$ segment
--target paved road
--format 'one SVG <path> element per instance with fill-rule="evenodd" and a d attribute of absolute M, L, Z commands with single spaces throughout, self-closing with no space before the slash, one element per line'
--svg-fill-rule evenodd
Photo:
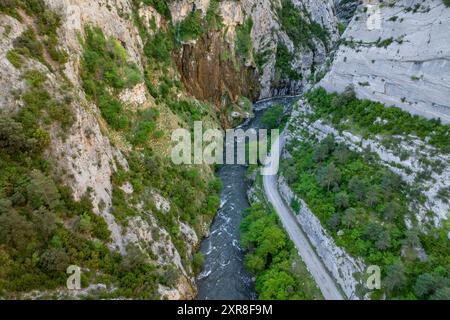
<path fill-rule="evenodd" d="M 278 166 L 278 160 L 277 151 L 281 150 L 284 144 L 284 137 L 280 136 L 280 143 L 275 143 L 272 148 L 272 154 L 271 158 L 277 160 L 271 162 L 270 169 L 262 172 L 268 175 L 263 175 L 263 183 L 265 192 L 268 199 L 276 211 L 286 231 L 289 235 L 303 260 L 316 282 L 323 295 L 326 300 L 344 300 L 343 296 L 339 290 L 334 280 L 327 271 L 325 267 L 322 263 L 319 257 L 307 239 L 295 217 L 283 200 L 278 190 L 277 177 L 274 168 Z M 268 166 L 265 170 L 269 168 Z"/>

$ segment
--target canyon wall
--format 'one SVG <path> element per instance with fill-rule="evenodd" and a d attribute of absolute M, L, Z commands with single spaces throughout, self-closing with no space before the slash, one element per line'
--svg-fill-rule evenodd
<path fill-rule="evenodd" d="M 353 85 L 358 97 L 382 102 L 387 106 L 395 105 L 411 113 L 431 118 L 439 118 L 446 123 L 450 122 L 450 104 L 448 99 L 450 92 L 450 50 L 448 38 L 450 31 L 450 9 L 440 0 L 421 1 L 417 0 L 398 0 L 380 6 L 376 0 L 372 6 L 360 6 L 342 37 L 342 44 L 337 52 L 330 71 L 319 84 L 328 90 L 342 92 L 347 86 Z"/>

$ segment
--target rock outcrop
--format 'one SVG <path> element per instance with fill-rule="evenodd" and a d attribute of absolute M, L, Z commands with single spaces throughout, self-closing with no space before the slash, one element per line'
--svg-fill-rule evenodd
<path fill-rule="evenodd" d="M 328 90 L 342 92 L 348 85 L 353 85 L 358 97 L 382 102 L 387 106 L 395 105 L 411 113 L 431 118 L 439 118 L 446 123 L 450 122 L 450 103 L 448 98 L 450 94 L 450 48 L 448 37 L 450 30 L 450 9 L 440 0 L 401 0 L 390 1 L 389 5 L 380 5 L 375 1 L 360 7 L 343 35 L 342 43 L 336 55 L 330 71 L 319 84 Z"/>
<path fill-rule="evenodd" d="M 288 1 L 272 0 L 268 1 L 250 0 L 243 0 L 242 5 L 245 15 L 253 19 L 253 27 L 251 35 L 255 52 L 261 56 L 263 61 L 260 66 L 260 82 L 261 90 L 260 99 L 280 95 L 292 95 L 299 94 L 306 84 L 315 67 L 320 66 L 325 60 L 328 48 L 332 47 L 339 37 L 337 29 L 337 19 L 334 13 L 334 5 L 332 1 L 321 1 L 299 0 Z M 328 38 L 325 43 L 316 37 L 312 37 L 313 47 L 309 47 L 304 44 L 300 45 L 295 44 L 283 27 L 283 17 L 280 17 L 280 8 L 287 3 L 292 3 L 294 10 L 298 10 L 304 20 L 298 24 L 307 24 L 316 23 L 327 32 Z M 301 79 L 286 78 L 277 68 L 277 54 L 280 44 L 286 46 L 292 59 L 288 62 L 291 68 L 299 73 Z"/>

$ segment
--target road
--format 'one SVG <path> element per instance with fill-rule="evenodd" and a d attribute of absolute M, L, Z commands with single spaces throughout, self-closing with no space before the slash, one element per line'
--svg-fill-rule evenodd
<path fill-rule="evenodd" d="M 278 141 L 273 144 L 271 155 L 269 156 L 271 160 L 270 165 L 263 169 L 263 184 L 266 195 L 269 201 L 273 206 L 277 213 L 285 229 L 298 251 L 302 259 L 306 265 L 326 300 L 343 300 L 344 298 L 337 286 L 334 280 L 328 272 L 317 254 L 308 240 L 301 227 L 295 218 L 291 210 L 283 200 L 278 189 L 277 178 L 279 155 L 284 143 L 284 137 L 282 134 Z"/>

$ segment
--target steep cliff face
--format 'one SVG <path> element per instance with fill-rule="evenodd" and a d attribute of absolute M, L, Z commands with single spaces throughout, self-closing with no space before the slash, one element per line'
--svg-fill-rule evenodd
<path fill-rule="evenodd" d="M 353 85 L 359 97 L 380 101 L 388 106 L 395 105 L 411 113 L 431 118 L 439 118 L 447 124 L 450 120 L 449 88 L 450 66 L 449 57 L 450 51 L 448 39 L 450 24 L 450 9 L 440 0 L 418 1 L 408 0 L 390 1 L 389 5 L 379 6 L 376 1 L 368 6 L 361 6 L 343 36 L 342 44 L 337 53 L 330 71 L 319 84 L 328 90 L 341 92 L 349 85 Z"/>
<path fill-rule="evenodd" d="M 201 100 L 214 104 L 221 115 L 221 122 L 226 128 L 235 124 L 231 113 L 237 114 L 233 117 L 247 118 L 250 114 L 250 110 L 244 110 L 240 104 L 242 98 L 254 100 L 259 96 L 259 87 L 256 67 L 251 62 L 251 43 L 243 43 L 246 39 L 242 39 L 240 46 L 248 46 L 247 51 L 239 55 L 235 43 L 237 35 L 236 30 L 242 27 L 246 21 L 239 2 L 233 1 L 175 1 L 170 4 L 170 9 L 172 16 L 172 20 L 175 25 L 175 34 L 181 47 L 175 58 L 183 83 L 189 93 Z M 199 30 L 186 35 L 188 28 L 198 28 Z"/>
<path fill-rule="evenodd" d="M 74 295 L 63 288 L 65 278 L 61 274 L 67 261 L 84 269 L 89 284 L 79 295 L 93 294 L 91 289 L 113 297 L 191 298 L 195 297 L 194 269 L 198 268 L 192 257 L 218 206 L 218 186 L 209 167 L 176 167 L 170 163 L 170 133 L 180 126 L 189 128 L 195 120 L 203 120 L 206 127 L 233 126 L 251 115 L 251 100 L 272 95 L 295 93 L 301 88 L 314 67 L 322 62 L 328 49 L 337 37 L 331 1 L 218 1 L 212 0 L 140 1 L 19 0 L 1 3 L 0 72 L 2 122 L 0 127 L 2 174 L 0 181 L 0 209 L 9 215 L 1 215 L 3 234 L 21 235 L 21 229 L 30 228 L 25 235 L 41 234 L 40 228 L 49 225 L 47 237 L 33 237 L 33 266 L 24 263 L 31 253 L 9 238 L 0 236 L 3 246 L 0 253 L 4 268 L 0 272 L 0 296 L 19 296 Z M 8 155 L 17 143 L 13 142 L 10 132 L 17 132 L 23 141 L 18 151 L 22 156 L 12 159 Z M 45 286 L 37 289 L 34 278 L 46 278 Z M 302 26 L 306 39 L 295 30 L 297 23 Z M 53 222 L 44 223 L 38 211 Z M 96 256 L 109 262 L 98 265 Z M 59 262 L 56 274 L 52 262 Z M 34 188 L 39 183 L 46 187 Z M 17 276 L 22 273 L 27 281 Z"/>
<path fill-rule="evenodd" d="M 300 93 L 316 68 L 324 62 L 327 53 L 339 37 L 337 29 L 337 20 L 334 14 L 334 6 L 332 1 L 325 1 L 275 0 L 267 1 L 243 0 L 242 7 L 247 16 L 252 17 L 254 26 L 251 33 L 255 54 L 255 60 L 260 72 L 261 98 L 279 95 Z"/>
<path fill-rule="evenodd" d="M 137 1 L 36 1 L 1 4 L 0 20 L 1 24 L 0 81 L 3 88 L 1 96 L 1 168 L 3 178 L 0 182 L 0 203 L 9 215 L 2 215 L 2 229 L 17 219 L 27 226 L 38 210 L 46 213 L 47 222 L 33 220 L 34 228 L 48 228 L 47 238 L 33 237 L 34 230 L 27 230 L 35 261 L 31 267 L 23 263 L 30 252 L 20 251 L 18 244 L 1 237 L 2 269 L 0 273 L 0 297 L 28 297 L 96 295 L 100 293 L 111 297 L 194 298 L 196 293 L 192 260 L 193 253 L 215 212 L 217 200 L 214 189 L 204 190 L 213 179 L 211 169 L 206 166 L 198 169 L 176 168 L 170 163 L 170 133 L 180 126 L 189 127 L 190 117 L 182 112 L 195 113 L 210 126 L 219 127 L 219 122 L 211 106 L 197 101 L 182 88 L 177 70 L 168 53 L 166 62 L 155 60 L 160 48 L 149 48 L 158 34 L 167 31 L 170 17 L 165 17 L 152 7 Z M 74 294 L 64 288 L 66 263 L 80 266 L 89 284 L 96 284 Z M 25 139 L 32 139 L 19 152 L 24 160 L 9 157 L 7 147 L 14 135 L 23 132 Z M 22 191 L 32 178 L 50 188 L 32 199 L 31 192 Z M 21 202 L 11 201 L 13 194 L 21 195 Z M 190 209 L 183 209 L 182 201 L 190 202 Z M 96 263 L 90 257 L 101 257 L 102 263 Z M 121 269 L 124 273 L 118 275 L 111 268 Z M 30 149 L 33 143 L 39 146 L 39 150 Z M 21 230 L 12 229 L 13 238 Z M 15 276 L 19 271 L 27 280 Z M 183 192 L 173 190 L 184 185 Z M 194 182 L 199 188 L 186 186 Z M 48 203 L 51 197 L 58 205 Z M 193 189 L 192 194 L 185 193 L 188 188 Z M 131 283 L 122 278 L 127 274 Z"/>
<path fill-rule="evenodd" d="M 221 21 L 219 25 L 211 28 L 204 25 L 205 32 L 198 36 L 182 42 L 182 49 L 178 58 L 178 65 L 183 81 L 190 93 L 200 99 L 209 101 L 222 108 L 228 104 L 237 104 L 239 96 L 245 96 L 251 100 L 279 95 L 299 94 L 308 81 L 312 74 L 325 60 L 327 54 L 338 38 L 337 20 L 334 14 L 334 6 L 332 1 L 299 1 L 283 0 L 257 1 L 253 0 L 233 1 L 185 1 L 173 1 L 170 6 L 173 21 L 183 29 L 183 21 L 190 20 L 195 12 L 199 12 L 200 16 L 206 20 L 213 15 L 212 6 L 216 7 Z"/>

